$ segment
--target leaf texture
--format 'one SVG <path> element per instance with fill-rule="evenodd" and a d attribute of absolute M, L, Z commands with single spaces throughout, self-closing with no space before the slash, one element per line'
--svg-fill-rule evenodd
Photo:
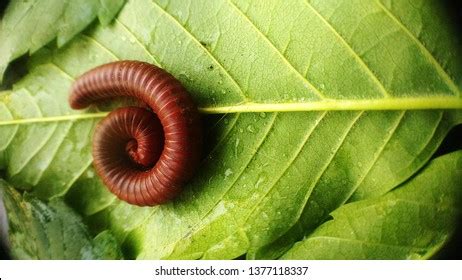
<path fill-rule="evenodd" d="M 92 232 L 111 231 L 120 243 L 126 258 L 165 258 L 216 259 L 233 258 L 246 254 L 248 258 L 279 257 L 296 242 L 323 223 L 331 212 L 347 203 L 381 197 L 403 183 L 425 165 L 451 128 L 462 122 L 461 110 L 436 110 L 437 108 L 459 108 L 462 75 L 458 45 L 439 2 L 427 0 L 418 9 L 409 1 L 250 1 L 170 1 L 138 0 L 127 3 L 112 24 L 106 27 L 95 27 L 59 50 L 47 47 L 34 55 L 30 64 L 31 73 L 9 91 L 0 94 L 0 169 L 4 170 L 6 180 L 44 200 L 60 196 L 82 215 Z M 158 208 L 137 208 L 118 201 L 104 189 L 91 166 L 90 142 L 94 125 L 105 114 L 102 106 L 85 111 L 72 111 L 67 106 L 67 94 L 73 79 L 93 66 L 120 59 L 133 59 L 151 62 L 164 68 L 182 81 L 204 113 L 234 113 L 205 117 L 209 147 L 198 173 L 178 200 Z M 284 112 L 316 109 L 311 112 Z M 428 107 L 435 110 L 409 110 Z M 393 111 L 377 111 L 377 109 L 398 109 Z M 401 9 L 415 12 L 401 14 Z"/>

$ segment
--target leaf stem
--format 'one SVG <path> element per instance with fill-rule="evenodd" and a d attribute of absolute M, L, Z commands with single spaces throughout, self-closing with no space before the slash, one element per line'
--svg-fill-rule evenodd
<path fill-rule="evenodd" d="M 0 126 L 15 125 L 21 124 L 44 123 L 56 122 L 71 121 L 90 119 L 102 118 L 108 115 L 110 113 L 108 112 L 99 112 L 97 113 L 92 113 L 73 115 L 56 116 L 48 117 L 31 118 L 19 119 L 8 120 L 4 121 L 0 121 Z"/>
<path fill-rule="evenodd" d="M 462 109 L 462 99 L 455 97 L 430 97 L 428 98 L 407 98 L 387 99 L 365 100 L 327 100 L 314 102 L 298 103 L 246 103 L 234 105 L 218 107 L 201 107 L 197 109 L 201 112 L 199 113 L 208 114 L 245 113 L 258 112 L 291 112 L 314 111 L 341 111 L 348 110 L 352 111 L 367 110 L 414 110 L 437 109 Z M 0 121 L 0 126 L 39 123 L 43 123 L 81 120 L 103 118 L 109 114 L 109 112 L 99 112 L 95 113 L 86 113 L 70 115 L 19 119 Z"/>
<path fill-rule="evenodd" d="M 365 100 L 326 100 L 314 102 L 298 103 L 248 103 L 236 105 L 217 107 L 205 107 L 199 108 L 199 112 L 206 114 L 219 114 L 226 113 L 249 112 L 273 112 L 318 111 L 331 111 L 354 110 L 412 110 L 435 109 L 462 109 L 462 99 L 455 97 L 431 97 L 427 98 L 405 98 L 387 99 Z"/>

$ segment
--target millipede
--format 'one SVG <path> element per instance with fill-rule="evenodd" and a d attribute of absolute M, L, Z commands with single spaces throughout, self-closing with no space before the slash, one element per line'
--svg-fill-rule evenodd
<path fill-rule="evenodd" d="M 119 108 L 113 111 L 97 124 L 93 138 L 93 163 L 97 173 L 109 190 L 122 200 L 140 206 L 151 206 L 166 203 L 178 195 L 187 181 L 191 179 L 200 161 L 202 136 L 199 113 L 191 97 L 178 80 L 164 70 L 148 63 L 137 61 L 118 61 L 99 66 L 85 73 L 74 82 L 69 99 L 70 106 L 74 109 L 83 109 L 98 101 L 120 97 L 134 98 L 144 105 L 139 107 L 132 106 Z"/>

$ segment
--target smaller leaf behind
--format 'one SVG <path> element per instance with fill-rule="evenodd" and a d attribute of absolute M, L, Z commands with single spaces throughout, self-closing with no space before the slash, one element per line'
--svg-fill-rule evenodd
<path fill-rule="evenodd" d="M 0 180 L 0 190 L 3 194 L 4 203 L 7 210 L 9 223 L 9 241 L 10 253 L 13 258 L 20 259 L 120 259 L 122 255 L 115 239 L 108 231 L 104 231 L 99 234 L 93 239 L 84 225 L 80 217 L 74 212 L 60 199 L 51 200 L 48 204 L 26 194 L 22 195 L 11 187 L 7 182 Z"/>
<path fill-rule="evenodd" d="M 126 0 L 72 0 L 26 1 L 12 0 L 5 11 L 4 16 L 0 24 L 0 82 L 9 63 L 16 58 L 28 52 L 33 53 L 50 42 L 56 37 L 58 46 L 60 47 L 69 41 L 76 35 L 88 26 L 97 16 L 102 24 L 107 25 L 124 4 Z"/>
<path fill-rule="evenodd" d="M 458 151 L 434 160 L 419 174 L 399 188 L 379 198 L 366 200 L 349 204 L 341 207 L 332 213 L 333 220 L 328 221 L 319 227 L 304 240 L 296 244 L 281 257 L 285 259 L 428 259 L 446 243 L 454 232 L 460 218 L 462 195 L 462 190 L 459 185 L 462 177 L 462 151 Z"/>

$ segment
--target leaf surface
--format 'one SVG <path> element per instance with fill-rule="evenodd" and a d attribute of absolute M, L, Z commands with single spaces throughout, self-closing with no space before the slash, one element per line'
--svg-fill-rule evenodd
<path fill-rule="evenodd" d="M 457 41 L 438 1 L 426 1 L 418 10 L 408 1 L 266 1 L 264 5 L 258 1 L 164 1 L 140 0 L 127 2 L 113 23 L 106 27 L 95 27 L 59 50 L 47 47 L 34 55 L 30 64 L 31 72 L 10 91 L 0 94 L 0 169 L 5 170 L 5 180 L 43 200 L 64 196 L 65 201 L 85 217 L 85 222 L 94 233 L 109 229 L 116 236 L 127 258 L 234 258 L 244 254 L 251 258 L 280 256 L 295 242 L 324 222 L 331 212 L 347 203 L 382 196 L 407 180 L 426 164 L 451 128 L 462 122 L 461 110 L 439 109 L 460 107 L 461 65 L 454 62 L 460 57 Z M 204 113 L 235 113 L 204 117 L 208 150 L 196 176 L 186 187 L 180 198 L 166 205 L 152 208 L 137 208 L 118 201 L 104 189 L 91 166 L 91 137 L 94 126 L 105 113 L 104 105 L 84 111 L 71 111 L 67 104 L 68 91 L 73 80 L 82 73 L 100 64 L 120 59 L 133 59 L 151 62 L 164 68 L 182 81 Z M 395 7 L 394 2 L 415 13 L 401 14 Z M 291 236 L 289 244 L 279 244 L 277 240 Z M 319 110 L 310 112 L 287 112 L 313 109 Z M 423 21 L 420 25 L 414 22 L 418 17 Z M 399 109 L 392 111 L 381 111 L 376 109 Z"/>

